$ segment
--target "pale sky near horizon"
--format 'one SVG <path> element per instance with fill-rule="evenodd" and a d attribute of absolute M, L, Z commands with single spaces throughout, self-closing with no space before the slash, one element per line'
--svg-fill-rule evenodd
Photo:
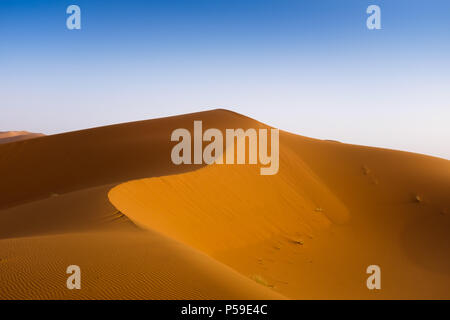
<path fill-rule="evenodd" d="M 0 4 L 0 131 L 21 130 L 51 134 L 111 124 L 220 108 L 230 109 L 287 131 L 316 138 L 423 153 L 450 159 L 450 1 L 440 0 L 393 1 L 333 0 L 308 1 L 294 0 L 161 0 L 157 1 L 43 0 L 2 0 Z M 66 25 L 66 9 L 72 3 L 81 7 L 82 30 L 67 30 Z M 366 29 L 367 8 L 371 3 L 381 7 L 381 30 Z"/>

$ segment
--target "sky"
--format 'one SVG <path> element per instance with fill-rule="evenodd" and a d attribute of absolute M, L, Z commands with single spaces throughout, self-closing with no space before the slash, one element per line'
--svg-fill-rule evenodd
<path fill-rule="evenodd" d="M 219 108 L 230 109 L 287 131 L 316 138 L 417 152 L 450 159 L 450 0 L 341 0 L 161 0 L 157 1 L 73 0 L 0 0 L 0 131 L 21 130 L 51 134 L 113 124 Z M 66 28 L 67 7 L 73 3 L 81 8 L 81 30 L 70 30 Z M 381 30 L 369 30 L 366 26 L 368 5 L 378 5 L 381 10 Z"/>

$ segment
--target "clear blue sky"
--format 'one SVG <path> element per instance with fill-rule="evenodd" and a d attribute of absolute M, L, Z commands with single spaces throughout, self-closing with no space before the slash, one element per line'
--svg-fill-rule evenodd
<path fill-rule="evenodd" d="M 0 130 L 26 130 L 50 134 L 110 124 L 217 108 L 228 108 L 289 131 L 308 136 L 359 144 L 393 148 L 450 158 L 450 0 L 392 0 L 388 1 L 342 0 L 180 0 L 138 1 L 61 0 L 45 1 L 0 0 Z M 366 25 L 366 9 L 371 3 L 381 6 L 381 30 L 367 30 Z M 66 7 L 71 4 L 80 5 L 82 30 L 66 29 Z"/>

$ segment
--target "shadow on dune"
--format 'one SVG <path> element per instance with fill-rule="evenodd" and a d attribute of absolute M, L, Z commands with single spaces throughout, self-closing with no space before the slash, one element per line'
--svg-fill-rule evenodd
<path fill-rule="evenodd" d="M 449 239 L 450 225 L 450 217 L 448 214 L 424 212 L 425 213 L 410 220 L 406 225 L 402 233 L 402 242 L 405 250 L 409 258 L 419 265 L 428 270 L 448 275 L 450 275 L 450 243 Z"/>
<path fill-rule="evenodd" d="M 28 202 L 87 188 L 111 184 L 115 184 L 134 179 L 171 175 L 198 169 L 205 165 L 174 165 L 170 159 L 171 149 L 177 143 L 170 141 L 172 131 L 178 128 L 186 128 L 192 132 L 194 120 L 202 120 L 204 128 L 213 128 L 224 129 L 231 126 L 246 128 L 257 122 L 229 111 L 216 110 L 171 117 L 121 124 L 49 136 L 26 141 L 0 145 L 0 175 L 3 179 L 0 183 L 0 209 Z"/>
<path fill-rule="evenodd" d="M 171 159 L 171 150 L 177 141 L 171 142 L 171 133 L 177 128 L 185 128 L 192 132 L 195 119 L 203 121 L 203 130 L 210 128 L 218 129 L 259 127 L 263 125 L 254 120 L 232 112 L 222 109 L 165 118 L 121 124 L 67 133 L 0 145 L 0 195 L 0 238 L 18 237 L 92 229 L 100 227 L 114 227 L 123 220 L 132 226 L 131 221 L 126 217 L 117 221 L 116 209 L 109 203 L 107 193 L 114 186 L 130 180 L 173 175 L 200 169 L 206 165 L 174 165 Z"/>

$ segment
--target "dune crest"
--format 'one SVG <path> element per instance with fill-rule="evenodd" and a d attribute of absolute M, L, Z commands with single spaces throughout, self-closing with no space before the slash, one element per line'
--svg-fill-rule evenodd
<path fill-rule="evenodd" d="M 35 138 L 39 137 L 44 136 L 44 134 L 38 133 L 33 133 L 25 131 L 7 131 L 5 132 L 0 132 L 0 144 L 7 143 Z"/>

